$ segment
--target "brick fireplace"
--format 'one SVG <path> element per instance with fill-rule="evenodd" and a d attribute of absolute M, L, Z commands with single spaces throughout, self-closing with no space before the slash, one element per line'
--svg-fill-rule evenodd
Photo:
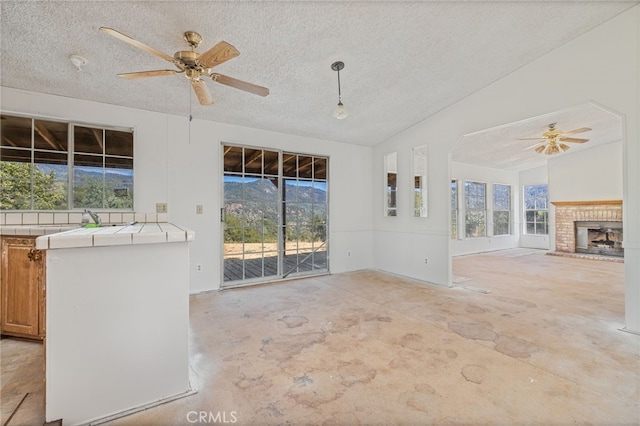
<path fill-rule="evenodd" d="M 622 220 L 622 200 L 605 200 L 603 201 L 569 201 L 551 202 L 555 207 L 555 240 L 556 252 L 567 253 L 585 253 L 590 254 L 623 257 L 622 242 L 623 233 Z"/>

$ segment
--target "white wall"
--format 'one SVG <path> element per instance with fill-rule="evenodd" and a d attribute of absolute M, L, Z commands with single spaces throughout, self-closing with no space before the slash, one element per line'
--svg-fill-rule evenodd
<path fill-rule="evenodd" d="M 47 250 L 46 259 L 47 285 L 46 310 L 46 421 L 63 419 L 65 425 L 83 424 L 172 397 L 183 395 L 191 390 L 189 382 L 189 351 L 188 242 L 176 243 L 76 248 Z"/>
<path fill-rule="evenodd" d="M 450 251 L 452 256 L 483 252 L 518 247 L 521 221 L 520 204 L 519 177 L 518 172 L 500 169 L 496 169 L 456 162 L 451 162 L 451 179 L 458 179 L 459 191 L 459 204 L 460 212 L 458 238 L 451 240 Z M 478 238 L 464 238 L 464 192 L 464 181 L 472 181 L 486 184 L 487 220 L 487 236 Z M 492 236 L 493 226 L 492 203 L 493 197 L 493 184 L 510 185 L 512 194 L 512 231 L 511 235 Z"/>
<path fill-rule="evenodd" d="M 623 172 L 622 168 L 623 160 L 622 155 L 623 145 L 621 141 L 612 143 L 601 145 L 569 155 L 561 155 L 548 160 L 549 202 L 560 201 L 587 201 L 610 200 L 623 200 Z M 555 250 L 555 207 L 550 203 L 549 210 L 550 229 L 549 234 L 549 250 Z"/>
<path fill-rule="evenodd" d="M 451 271 L 450 262 L 444 261 L 420 267 L 415 263 L 414 246 L 406 244 L 406 234 L 420 235 L 420 247 L 427 253 L 448 251 L 448 213 L 450 172 L 448 166 L 451 147 L 465 134 L 557 111 L 592 101 L 620 114 L 625 122 L 623 148 L 625 255 L 625 278 L 626 328 L 640 333 L 640 223 L 637 219 L 640 215 L 640 70 L 640 6 L 636 6 L 537 60 L 523 67 L 405 131 L 374 147 L 374 206 L 382 205 L 383 199 L 382 167 L 384 154 L 397 150 L 399 159 L 399 188 L 407 187 L 409 165 L 408 158 L 411 147 L 429 143 L 429 161 L 430 217 L 423 222 L 415 223 L 405 210 L 396 218 L 384 218 L 374 209 L 375 265 L 387 271 L 406 275 L 440 284 L 446 283 Z M 388 258 L 407 259 L 411 264 L 388 262 Z"/>
<path fill-rule="evenodd" d="M 520 247 L 549 250 L 550 248 L 551 241 L 555 238 L 553 233 L 553 220 L 550 221 L 549 226 L 550 235 L 528 235 L 523 233 L 522 222 L 523 218 L 521 214 L 520 221 Z M 520 172 L 519 181 L 520 179 L 519 193 L 522 198 L 524 186 L 540 185 L 549 184 L 548 173 L 548 168 L 546 164 L 545 166 L 538 167 Z M 549 211 L 553 210 L 551 206 L 549 206 Z"/>
<path fill-rule="evenodd" d="M 167 129 L 169 142 L 168 188 L 169 212 L 171 220 L 191 228 L 196 232 L 196 238 L 191 247 L 191 292 L 198 292 L 219 288 L 221 277 L 221 238 L 220 216 L 222 184 L 221 179 L 222 154 L 221 143 L 241 144 L 329 156 L 329 242 L 330 268 L 332 273 L 370 268 L 372 259 L 370 169 L 372 149 L 366 147 L 308 138 L 194 119 L 191 123 L 191 140 L 188 136 L 188 122 L 184 117 L 169 116 Z M 204 206 L 204 214 L 196 215 L 196 207 L 199 203 Z M 195 272 L 195 264 L 203 265 L 203 272 Z"/>
<path fill-rule="evenodd" d="M 598 145 L 590 149 L 577 152 L 570 155 L 561 155 L 548 160 L 549 201 L 583 201 L 606 200 L 621 200 L 623 196 L 623 173 L 622 166 L 623 162 L 622 153 L 623 145 L 621 141 L 602 145 Z"/>
<path fill-rule="evenodd" d="M 0 94 L 2 111 L 112 126 L 131 127 L 135 129 L 134 164 L 134 207 L 137 212 L 154 212 L 156 203 L 167 202 L 169 221 L 194 230 L 196 237 L 190 248 L 190 289 L 191 293 L 218 289 L 221 281 L 221 235 L 220 224 L 221 160 L 220 143 L 227 142 L 287 150 L 295 152 L 330 156 L 329 177 L 330 226 L 329 243 L 331 273 L 371 268 L 373 256 L 371 197 L 371 148 L 260 130 L 194 119 L 189 130 L 188 118 L 18 90 L 2 87 Z M 204 215 L 195 215 L 196 204 L 204 205 Z M 195 264 L 203 265 L 202 272 L 196 272 Z"/>
<path fill-rule="evenodd" d="M 374 249 L 374 268 L 442 285 L 449 285 L 448 265 L 450 261 L 448 249 L 449 239 L 448 217 L 449 185 L 443 185 L 440 178 L 448 175 L 448 147 L 444 146 L 437 138 L 417 126 L 403 133 L 404 138 L 394 138 L 392 143 L 385 143 L 374 148 L 373 175 Z M 424 218 L 413 217 L 413 175 L 411 165 L 411 151 L 414 146 L 428 145 L 428 217 Z M 397 152 L 397 217 L 383 217 L 386 196 L 385 155 L 392 152 Z"/>

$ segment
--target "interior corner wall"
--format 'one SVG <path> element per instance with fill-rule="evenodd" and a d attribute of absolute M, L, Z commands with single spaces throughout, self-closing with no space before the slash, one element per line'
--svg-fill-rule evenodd
<path fill-rule="evenodd" d="M 448 253 L 450 249 L 449 232 L 449 153 L 454 144 L 465 134 L 561 110 L 592 101 L 620 114 L 625 122 L 623 148 L 625 255 L 625 320 L 627 329 L 640 333 L 640 223 L 637 219 L 640 215 L 640 78 L 640 6 L 635 6 L 577 38 L 393 137 L 374 147 L 373 164 L 374 239 L 375 245 L 374 264 L 383 270 L 441 284 L 450 283 L 451 269 L 450 258 L 417 267 L 420 259 L 414 252 L 417 246 L 422 253 Z M 398 181 L 400 206 L 407 204 L 410 178 L 408 157 L 412 147 L 429 143 L 429 218 L 419 223 L 411 218 L 408 210 L 398 210 L 398 216 L 391 218 L 381 216 L 384 199 L 383 158 L 386 153 L 396 151 L 399 159 Z M 406 245 L 407 235 L 418 235 L 416 243 Z"/>
<path fill-rule="evenodd" d="M 189 244 L 190 274 L 190 293 L 220 289 L 222 275 L 220 210 L 221 206 L 221 142 L 247 145 L 329 157 L 329 252 L 331 273 L 371 268 L 373 256 L 371 175 L 372 147 L 353 145 L 195 119 L 190 123 L 186 117 L 165 114 L 8 88 L 0 87 L 1 108 L 3 112 L 19 113 L 46 118 L 113 126 L 134 128 L 134 207 L 136 212 L 155 212 L 155 203 L 168 203 L 168 221 L 195 230 L 195 241 Z M 204 214 L 196 214 L 196 205 L 203 205 Z M 203 266 L 201 272 L 195 271 L 198 264 Z"/>
<path fill-rule="evenodd" d="M 451 239 L 450 250 L 452 256 L 463 255 L 485 252 L 518 247 L 521 224 L 519 180 L 519 175 L 517 171 L 490 168 L 457 162 L 451 162 L 451 179 L 458 179 L 458 191 L 463 197 L 459 200 L 464 200 L 464 181 L 486 183 L 487 231 L 487 236 L 475 238 L 464 238 L 463 227 L 458 230 L 458 239 Z M 511 235 L 492 236 L 493 224 L 492 208 L 493 184 L 510 185 L 512 198 Z M 460 218 L 464 218 L 464 201 L 459 202 Z M 463 219 L 459 219 L 459 223 L 464 223 Z"/>

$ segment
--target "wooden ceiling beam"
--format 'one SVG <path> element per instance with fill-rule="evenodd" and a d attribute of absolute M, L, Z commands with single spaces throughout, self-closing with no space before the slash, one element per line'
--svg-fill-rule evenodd
<path fill-rule="evenodd" d="M 245 159 L 245 166 L 248 166 L 262 156 L 262 152 L 261 150 L 257 150 L 247 159 Z"/>
<path fill-rule="evenodd" d="M 15 147 L 19 146 L 5 135 L 4 136 L 3 134 L 2 139 L 7 144 L 14 147 Z"/>
<path fill-rule="evenodd" d="M 52 149 L 61 151 L 65 151 L 64 147 L 58 142 L 55 137 L 47 128 L 42 126 L 38 121 L 35 121 L 35 130 Z"/>
<path fill-rule="evenodd" d="M 91 131 L 99 146 L 101 152 L 104 152 L 104 144 L 103 137 L 103 132 L 98 129 L 92 127 Z"/>

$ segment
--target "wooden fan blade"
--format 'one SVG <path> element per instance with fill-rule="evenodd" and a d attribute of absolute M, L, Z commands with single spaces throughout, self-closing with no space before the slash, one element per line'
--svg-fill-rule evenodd
<path fill-rule="evenodd" d="M 564 137 L 560 137 L 559 140 L 564 142 L 581 143 L 587 142 L 589 139 L 578 138 Z"/>
<path fill-rule="evenodd" d="M 175 62 L 174 58 L 142 43 L 118 31 L 111 28 L 105 27 L 99 27 L 100 31 L 104 32 L 114 37 L 131 45 L 147 52 L 153 55 L 157 56 L 170 62 Z"/>
<path fill-rule="evenodd" d="M 213 99 L 211 94 L 204 80 L 192 80 L 191 83 L 195 93 L 201 105 L 209 105 L 213 104 Z"/>
<path fill-rule="evenodd" d="M 519 138 L 515 140 L 541 140 L 539 141 L 545 140 L 545 138 L 539 137 L 537 138 Z"/>
<path fill-rule="evenodd" d="M 265 87 L 260 86 L 237 79 L 216 73 L 212 73 L 211 78 L 215 81 L 222 84 L 232 87 L 264 97 L 269 94 L 269 89 Z"/>
<path fill-rule="evenodd" d="M 541 153 L 545 150 L 546 146 L 547 145 L 541 145 L 535 149 L 536 154 L 537 153 Z"/>
<path fill-rule="evenodd" d="M 198 56 L 198 61 L 204 68 L 211 68 L 236 57 L 241 53 L 233 46 L 225 41 L 221 41 L 208 50 Z"/>
<path fill-rule="evenodd" d="M 153 71 L 144 71 L 138 72 L 124 73 L 118 74 L 118 76 L 127 79 L 133 79 L 151 77 L 163 76 L 167 75 L 171 75 L 183 72 L 184 71 L 170 70 L 155 70 Z"/>
<path fill-rule="evenodd" d="M 566 132 L 564 132 L 561 134 L 566 135 L 580 133 L 592 130 L 591 128 L 583 127 L 583 128 L 576 129 Z"/>

